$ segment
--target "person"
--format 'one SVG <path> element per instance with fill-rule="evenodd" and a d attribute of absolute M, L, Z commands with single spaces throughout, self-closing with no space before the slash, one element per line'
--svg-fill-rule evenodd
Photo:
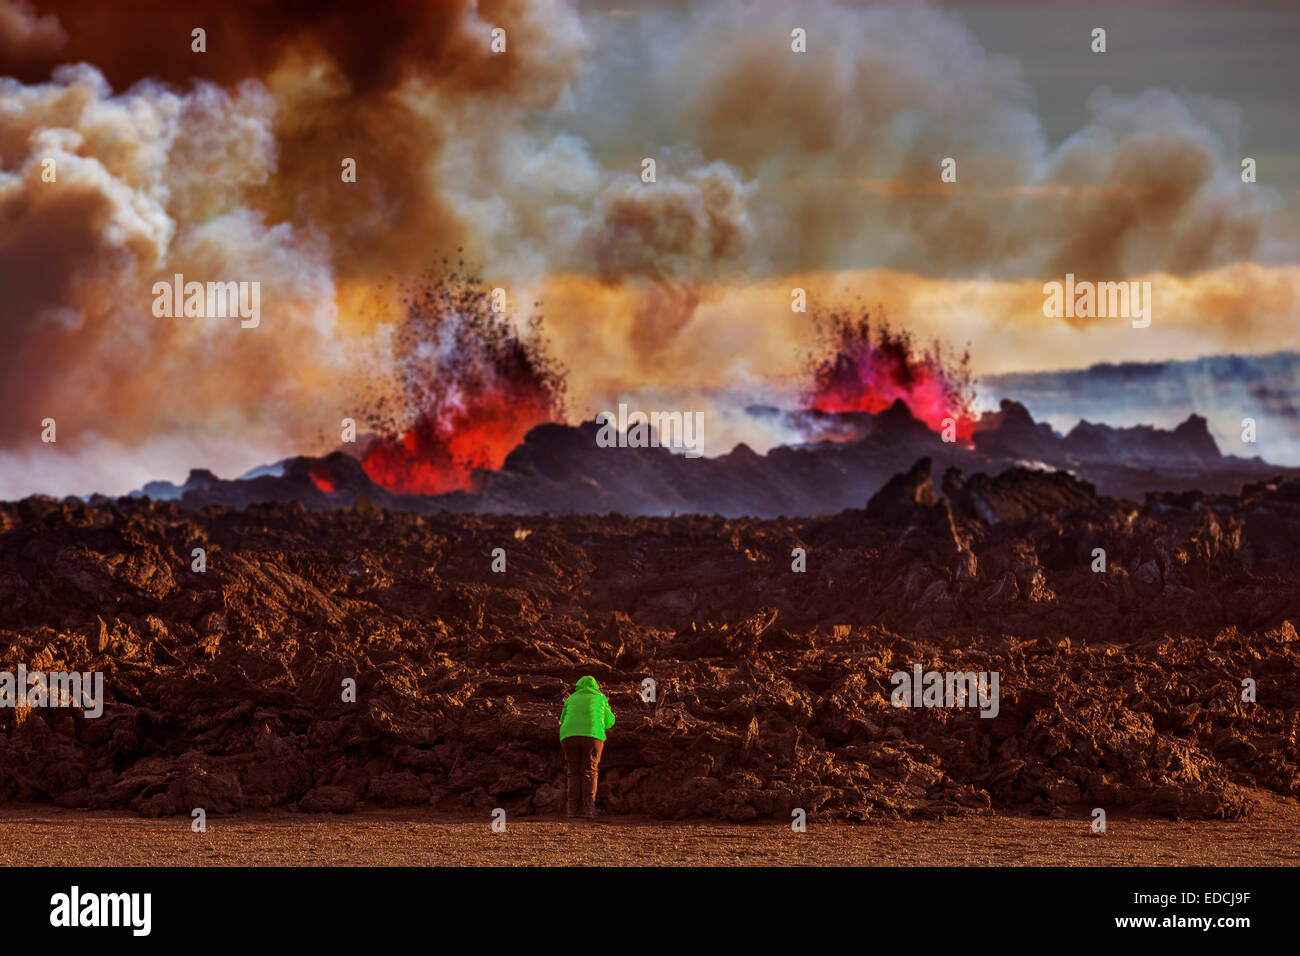
<path fill-rule="evenodd" d="M 575 817 L 580 809 L 584 818 L 594 818 L 599 766 L 607 731 L 614 726 L 615 718 L 607 697 L 601 692 L 595 677 L 585 676 L 577 681 L 574 692 L 565 700 L 560 717 L 560 739 L 567 767 L 567 816 Z"/>

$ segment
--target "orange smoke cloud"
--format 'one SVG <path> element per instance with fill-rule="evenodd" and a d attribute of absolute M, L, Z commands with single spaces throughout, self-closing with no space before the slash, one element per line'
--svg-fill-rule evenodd
<path fill-rule="evenodd" d="M 1229 118 L 1166 91 L 1092 99 L 1090 121 L 1056 148 L 1046 142 L 1027 86 L 1012 63 L 983 49 L 955 16 L 926 7 L 808 3 L 800 12 L 820 47 L 817 57 L 776 56 L 769 22 L 744 3 L 649 7 L 636 17 L 604 17 L 565 0 L 326 3 L 0 0 L 0 89 L 0 309 L 0 454 L 24 469 L 0 494 L 54 486 L 45 475 L 94 473 L 60 456 L 91 455 L 174 478 L 192 464 L 240 470 L 268 457 L 333 448 L 342 417 L 360 418 L 376 395 L 405 403 L 400 340 L 410 313 L 398 290 L 460 249 L 519 304 L 543 300 L 553 356 L 568 368 L 572 415 L 587 417 L 627 390 L 773 386 L 797 395 L 804 348 L 814 337 L 807 316 L 790 312 L 790 288 L 802 285 L 824 309 L 861 303 L 925 340 L 970 346 L 975 371 L 1067 364 L 1109 354 L 1277 347 L 1280 317 L 1296 315 L 1293 273 L 1248 265 L 1266 243 L 1276 193 L 1236 175 L 1242 133 Z M 1042 319 L 1041 282 L 1069 272 L 1091 279 L 1155 276 L 1157 335 Z M 149 312 L 151 283 L 179 272 L 197 281 L 260 281 L 264 319 L 255 331 L 213 319 L 157 319 Z M 422 439 L 415 413 L 389 436 L 447 450 L 449 416 Z M 61 444 L 31 457 L 37 422 L 57 417 Z M 523 425 L 554 414 L 548 402 L 513 401 Z M 452 449 L 454 479 L 459 488 L 481 459 Z M 958 158 L 955 189 L 937 183 L 939 158 Z M 508 53 L 491 52 L 490 29 L 506 29 Z M 518 428 L 501 426 L 483 444 L 503 447 Z M 657 182 L 640 181 L 642 157 L 658 160 Z M 207 53 L 191 51 L 192 29 L 206 29 Z M 356 182 L 341 180 L 342 160 L 356 160 Z M 504 423 L 489 401 L 474 414 Z M 124 477 L 93 486 L 123 490 Z"/>

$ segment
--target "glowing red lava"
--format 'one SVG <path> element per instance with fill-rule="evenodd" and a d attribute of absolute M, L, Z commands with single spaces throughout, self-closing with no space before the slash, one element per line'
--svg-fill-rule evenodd
<path fill-rule="evenodd" d="M 902 398 L 914 416 L 936 431 L 942 431 L 946 419 L 952 419 L 957 440 L 968 441 L 975 428 L 976 417 L 972 411 L 968 353 L 954 360 L 945 356 L 937 345 L 930 352 L 917 354 L 908 332 L 893 333 L 886 325 L 874 331 L 867 316 L 855 321 L 841 316 L 830 320 L 828 339 L 833 355 L 813 364 L 811 385 L 804 397 L 804 407 L 828 413 L 858 411 L 876 414 Z"/>
<path fill-rule="evenodd" d="M 538 318 L 530 322 L 526 335 L 519 335 L 504 314 L 492 310 L 489 294 L 473 280 L 453 273 L 448 279 L 420 284 L 407 301 L 408 313 L 394 340 L 398 382 L 405 406 L 397 421 L 376 424 L 380 436 L 362 458 L 362 467 L 372 480 L 389 491 L 404 494 L 438 494 L 457 490 L 478 491 L 475 469 L 497 469 L 533 426 L 563 420 L 563 373 L 546 353 Z"/>
<path fill-rule="evenodd" d="M 338 489 L 333 476 L 322 462 L 314 462 L 308 471 L 308 476 L 319 490 L 328 495 Z"/>
<path fill-rule="evenodd" d="M 387 490 L 404 494 L 437 494 L 455 490 L 476 491 L 474 469 L 497 469 L 532 427 L 556 420 L 556 413 L 542 395 L 511 387 L 511 383 L 498 383 L 499 387 L 437 415 L 422 416 L 411 429 L 394 439 L 375 443 L 362 461 L 368 477 Z"/>

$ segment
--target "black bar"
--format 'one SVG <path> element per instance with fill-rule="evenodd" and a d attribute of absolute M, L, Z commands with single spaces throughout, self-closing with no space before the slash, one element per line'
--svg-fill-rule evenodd
<path fill-rule="evenodd" d="M 130 945 L 152 942 L 250 945 L 260 939 L 338 945 L 414 937 L 437 947 L 472 938 L 493 949 L 511 940 L 539 945 L 578 923 L 594 946 L 663 942 L 773 945 L 780 931 L 880 945 L 889 940 L 996 940 L 1000 943 L 1131 939 L 1146 945 L 1197 936 L 1229 947 L 1255 931 L 1281 933 L 1291 921 L 1293 871 L 1281 868 L 779 868 L 566 868 L 515 869 L 381 868 L 65 868 L 0 870 L 0 897 L 8 929 L 24 941 L 39 937 L 90 942 L 118 938 Z M 52 897 L 76 885 L 80 894 L 150 893 L 150 933 L 136 938 L 131 927 L 52 927 Z M 1245 920 L 1248 925 L 1179 926 L 1178 919 Z M 1154 917 L 1154 927 L 1118 926 L 1118 919 Z"/>

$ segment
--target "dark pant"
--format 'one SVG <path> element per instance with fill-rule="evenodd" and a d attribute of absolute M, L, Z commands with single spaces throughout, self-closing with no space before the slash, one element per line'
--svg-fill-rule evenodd
<path fill-rule="evenodd" d="M 584 816 L 594 815 L 598 780 L 598 769 L 604 742 L 595 738 L 583 736 L 570 736 L 561 741 L 567 767 L 567 815 L 576 816 L 580 806 Z"/>

